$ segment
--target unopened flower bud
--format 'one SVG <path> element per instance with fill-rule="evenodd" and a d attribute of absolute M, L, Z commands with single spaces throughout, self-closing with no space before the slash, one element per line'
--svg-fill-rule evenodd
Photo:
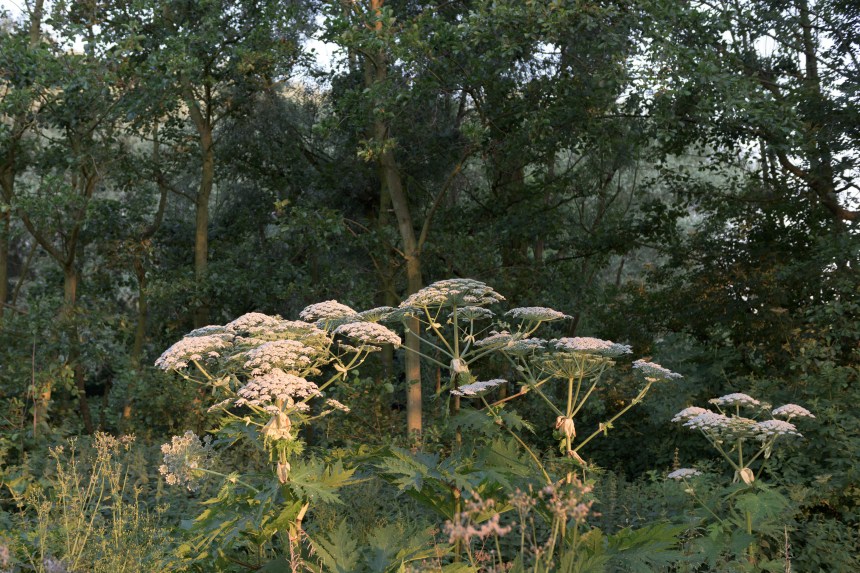
<path fill-rule="evenodd" d="M 288 440 L 292 439 L 290 431 L 292 424 L 288 416 L 282 412 L 278 412 L 262 428 L 261 432 L 265 440 Z"/>
<path fill-rule="evenodd" d="M 561 430 L 564 435 L 568 438 L 572 438 L 576 436 L 576 431 L 574 422 L 571 417 L 558 416 L 556 420 L 555 429 Z"/>
<path fill-rule="evenodd" d="M 276 471 L 279 482 L 283 484 L 287 482 L 291 468 L 290 464 L 287 462 L 278 462 Z"/>

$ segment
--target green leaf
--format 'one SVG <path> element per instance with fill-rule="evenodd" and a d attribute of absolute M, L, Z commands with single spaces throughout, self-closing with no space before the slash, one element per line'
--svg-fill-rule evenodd
<path fill-rule="evenodd" d="M 348 573 L 360 570 L 359 566 L 361 555 L 358 546 L 358 542 L 350 530 L 346 520 L 342 520 L 337 527 L 326 535 L 312 540 L 317 554 L 325 566 L 325 570 L 337 573 Z"/>
<path fill-rule="evenodd" d="M 319 460 L 311 460 L 306 462 L 302 461 L 295 462 L 290 473 L 288 485 L 298 497 L 304 500 L 337 503 L 341 502 L 336 490 L 349 484 L 355 469 L 346 469 L 340 460 L 329 466 Z"/>

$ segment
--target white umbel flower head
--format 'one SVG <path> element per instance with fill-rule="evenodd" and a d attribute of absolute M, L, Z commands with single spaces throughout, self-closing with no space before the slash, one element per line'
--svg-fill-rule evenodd
<path fill-rule="evenodd" d="M 279 368 L 285 371 L 316 373 L 314 366 L 315 361 L 320 357 L 320 351 L 295 340 L 278 340 L 267 342 L 246 352 L 245 355 L 248 359 L 243 366 L 250 370 L 251 376 L 257 376 L 270 371 L 275 368 Z"/>
<path fill-rule="evenodd" d="M 513 340 L 513 335 L 507 331 L 503 331 L 499 332 L 495 331 L 491 331 L 490 335 L 474 343 L 476 347 L 503 346 Z"/>
<path fill-rule="evenodd" d="M 504 353 L 515 356 L 530 356 L 541 352 L 545 349 L 546 341 L 542 339 L 534 338 L 523 338 L 525 339 L 511 340 L 503 347 L 501 349 Z"/>
<path fill-rule="evenodd" d="M 456 309 L 458 320 L 475 320 L 492 319 L 495 315 L 491 310 L 477 306 L 467 306 Z M 454 312 L 452 311 L 448 316 L 449 319 L 454 317 Z"/>
<path fill-rule="evenodd" d="M 507 383 L 507 381 L 502 379 L 492 379 L 494 380 L 483 381 L 479 381 L 466 385 L 460 386 L 459 389 L 455 389 L 451 390 L 451 394 L 458 396 L 464 396 L 469 397 L 478 396 L 491 389 L 497 386 Z"/>
<path fill-rule="evenodd" d="M 334 320 L 350 316 L 357 316 L 358 314 L 355 310 L 334 300 L 330 300 L 310 305 L 301 311 L 299 316 L 303 321 L 310 322 Z"/>
<path fill-rule="evenodd" d="M 257 331 L 264 331 L 275 327 L 281 320 L 279 317 L 275 317 L 256 312 L 251 312 L 243 315 L 228 323 L 225 327 L 226 330 L 233 333 L 251 333 Z"/>
<path fill-rule="evenodd" d="M 718 398 L 709 399 L 709 402 L 718 406 L 737 406 L 735 405 L 750 407 L 759 407 L 763 404 L 758 400 L 744 393 L 731 393 Z"/>
<path fill-rule="evenodd" d="M 333 399 L 326 399 L 326 404 L 330 407 L 336 410 L 346 413 L 350 413 L 350 408 L 337 400 Z"/>
<path fill-rule="evenodd" d="M 788 420 L 794 417 L 803 417 L 816 418 L 810 411 L 803 407 L 795 404 L 786 404 L 775 409 L 770 413 L 775 417 L 784 417 Z"/>
<path fill-rule="evenodd" d="M 358 317 L 361 321 L 374 323 L 379 322 L 385 322 L 395 309 L 392 307 L 386 306 L 382 306 L 363 311 L 358 313 Z"/>
<path fill-rule="evenodd" d="M 701 475 L 701 472 L 695 469 L 689 468 L 680 468 L 668 474 L 666 478 L 677 480 L 681 480 Z"/>
<path fill-rule="evenodd" d="M 263 375 L 251 379 L 237 391 L 239 397 L 236 401 L 236 405 L 246 405 L 262 407 L 279 403 L 288 408 L 297 406 L 296 402 L 320 393 L 316 384 L 296 375 L 285 372 L 280 369 L 276 368 Z M 305 409 L 307 405 L 303 404 L 299 409 Z"/>
<path fill-rule="evenodd" d="M 530 322 L 547 322 L 571 318 L 563 313 L 547 307 L 518 307 L 510 310 L 504 314 L 512 319 Z"/>
<path fill-rule="evenodd" d="M 401 339 L 395 332 L 380 324 L 371 322 L 352 322 L 337 327 L 333 333 L 342 335 L 352 340 L 367 344 L 377 345 L 382 344 L 392 344 L 395 348 L 399 347 L 401 343 Z"/>
<path fill-rule="evenodd" d="M 232 349 L 232 335 L 219 334 L 184 337 L 167 349 L 155 362 L 155 366 L 163 370 L 177 370 L 187 367 L 189 361 L 197 361 L 218 358 L 222 355 L 224 350 Z"/>
<path fill-rule="evenodd" d="M 648 362 L 640 359 L 633 362 L 632 367 L 638 370 L 647 378 L 653 378 L 661 380 L 681 379 L 682 375 L 667 369 L 658 364 L 652 362 Z"/>
<path fill-rule="evenodd" d="M 165 476 L 166 482 L 170 485 L 184 485 L 191 491 L 196 491 L 199 486 L 199 480 L 204 473 L 199 470 L 207 468 L 211 455 L 211 439 L 208 435 L 203 441 L 192 431 L 188 429 L 183 436 L 174 436 L 170 442 L 161 446 L 161 450 L 163 454 L 163 463 L 159 468 L 159 472 Z"/>
<path fill-rule="evenodd" d="M 620 344 L 605 340 L 589 337 L 566 337 L 550 341 L 554 344 L 556 351 L 569 352 L 573 352 L 583 354 L 590 354 L 610 358 L 632 353 L 632 348 L 628 345 Z"/>
<path fill-rule="evenodd" d="M 719 431 L 727 429 L 730 424 L 730 419 L 725 415 L 709 411 L 707 411 L 688 420 L 683 426 L 704 431 Z"/>
<path fill-rule="evenodd" d="M 217 325 L 210 325 L 197 328 L 185 335 L 185 338 L 206 336 L 225 333 L 225 327 Z"/>
<path fill-rule="evenodd" d="M 797 430 L 795 426 L 789 422 L 781 420 L 766 420 L 756 424 L 754 430 L 758 439 L 763 440 L 776 436 L 802 436 Z"/>
<path fill-rule="evenodd" d="M 415 308 L 432 307 L 448 307 L 483 306 L 503 301 L 504 297 L 482 282 L 471 279 L 447 279 L 435 282 L 413 294 L 401 303 L 400 307 L 411 307 Z"/>
<path fill-rule="evenodd" d="M 708 413 L 710 411 L 704 408 L 699 407 L 695 406 L 691 406 L 684 409 L 679 412 L 672 418 L 671 422 L 685 422 L 702 414 Z"/>

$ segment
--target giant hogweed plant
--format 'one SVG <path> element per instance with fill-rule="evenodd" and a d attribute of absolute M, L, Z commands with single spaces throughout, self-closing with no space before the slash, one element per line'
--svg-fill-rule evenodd
<path fill-rule="evenodd" d="M 582 439 L 577 440 L 576 417 L 605 384 L 604 374 L 632 349 L 626 345 L 589 337 L 545 339 L 536 335 L 543 325 L 571 318 L 561 312 L 545 307 L 520 307 L 498 314 L 491 309 L 504 301 L 504 297 L 482 282 L 469 279 L 450 279 L 431 284 L 404 300 L 400 307 L 369 310 L 382 321 L 401 321 L 407 333 L 410 317 L 419 321 L 422 357 L 448 373 L 448 390 L 454 401 L 452 410 L 460 411 L 460 400 L 470 400 L 478 409 L 465 410 L 450 421 L 457 427 L 455 442 L 448 457 L 395 449 L 378 464 L 379 471 L 404 491 L 446 519 L 456 560 L 464 555 L 474 568 L 482 570 L 476 555 L 487 555 L 472 545 L 508 532 L 511 526 L 500 526 L 499 515 L 517 509 L 521 513 L 528 497 L 539 510 L 529 514 L 551 532 L 538 541 L 534 526 L 526 536 L 527 524 L 520 522 L 520 548 L 506 561 L 497 546 L 492 567 L 528 566 L 535 571 L 549 571 L 561 566 L 583 570 L 587 561 L 606 563 L 610 557 L 603 542 L 590 543 L 600 534 L 587 526 L 582 495 L 590 486 L 582 484 L 575 472 L 589 467 L 579 452 L 598 435 L 606 435 L 615 421 L 643 400 L 654 384 L 681 377 L 657 364 L 637 359 L 632 368 L 643 377 L 643 385 L 628 403 Z M 528 393 L 536 394 L 556 416 L 554 429 L 559 440 L 563 475 L 554 475 L 517 432 L 531 429 L 531 425 L 504 406 Z M 520 387 L 518 393 L 493 400 L 490 395 L 509 380 L 477 376 L 490 356 L 503 356 Z M 637 542 L 652 547 L 652 560 L 668 556 L 667 531 L 657 527 L 637 537 Z M 562 385 L 564 399 L 557 402 L 557 383 Z M 497 436 L 499 427 L 511 437 L 506 441 Z M 619 537 L 634 535 L 626 530 Z"/>
<path fill-rule="evenodd" d="M 700 470 L 690 468 L 679 468 L 669 474 L 668 478 L 684 482 L 685 490 L 703 511 L 703 516 L 710 535 L 698 542 L 711 567 L 717 566 L 719 559 L 723 559 L 722 565 L 748 571 L 781 571 L 790 567 L 788 551 L 779 541 L 787 536 L 787 524 L 790 502 L 782 493 L 761 479 L 775 448 L 788 446 L 792 441 L 803 437 L 791 420 L 816 418 L 808 409 L 795 404 L 787 404 L 776 408 L 747 394 L 733 393 L 709 401 L 717 411 L 692 405 L 682 410 L 671 419 L 686 429 L 699 432 L 733 470 L 733 478 L 730 484 L 716 491 L 716 503 L 710 503 L 700 495 L 705 483 L 699 483 Z M 731 563 L 725 563 L 725 548 L 743 548 L 744 557 Z M 781 555 L 761 551 L 773 545 L 767 538 L 783 549 Z"/>
<path fill-rule="evenodd" d="M 504 301 L 504 297 L 482 282 L 469 279 L 451 279 L 436 282 L 408 297 L 397 309 L 373 309 L 382 321 L 402 320 L 404 328 L 409 333 L 408 318 L 417 318 L 422 331 L 414 333 L 422 340 L 422 347 L 431 349 L 434 356 L 422 352 L 423 357 L 449 373 L 449 390 L 454 399 L 454 411 L 458 410 L 462 398 L 473 398 L 497 424 L 504 426 L 503 409 L 506 403 L 530 392 L 535 393 L 556 416 L 555 427 L 561 453 L 580 467 L 587 464 L 578 452 L 600 434 L 606 435 L 616 421 L 644 398 L 655 383 L 682 377 L 657 364 L 641 360 L 633 362 L 633 369 L 641 373 L 644 383 L 636 395 L 623 407 L 584 438 L 577 441 L 576 416 L 600 388 L 604 373 L 616 365 L 616 360 L 632 352 L 630 346 L 590 337 L 541 338 L 535 335 L 542 325 L 571 318 L 561 312 L 545 307 L 519 307 L 498 315 L 488 308 Z M 502 356 L 510 365 L 520 386 L 519 393 L 494 401 L 486 399 L 492 390 L 509 382 L 503 379 L 479 380 L 477 374 L 483 360 L 491 355 Z M 566 400 L 557 404 L 555 391 L 547 391 L 555 382 L 564 385 Z M 528 446 L 511 430 L 511 435 L 529 452 Z M 541 471 L 549 484 L 553 481 L 546 471 Z"/>
<path fill-rule="evenodd" d="M 398 308 L 382 307 L 359 312 L 333 301 L 310 305 L 296 322 L 251 312 L 223 326 L 210 326 L 193 331 L 159 357 L 157 364 L 209 389 L 213 396 L 210 411 L 222 413 L 223 422 L 213 436 L 202 440 L 190 431 L 163 446 L 164 463 L 161 470 L 168 482 L 194 490 L 206 476 L 223 480 L 220 490 L 197 520 L 186 552 L 196 559 L 210 558 L 213 546 L 216 559 L 255 568 L 279 551 L 294 569 L 302 561 L 303 521 L 313 501 L 337 501 L 336 489 L 350 482 L 354 470 L 338 462 L 329 466 L 303 455 L 304 444 L 297 432 L 302 425 L 348 407 L 323 397 L 327 387 L 343 379 L 384 343 L 399 346 L 400 337 L 381 323 L 402 322 L 408 331 L 408 319 L 414 317 L 422 326 L 420 355 L 448 372 L 455 412 L 461 398 L 475 399 L 480 407 L 455 418 L 457 439 L 445 456 L 391 447 L 374 459 L 377 472 L 450 523 L 464 519 L 464 501 L 480 496 L 499 501 L 490 520 L 514 508 L 509 496 L 520 486 L 539 492 L 552 490 L 562 496 L 579 483 L 574 471 L 587 466 L 578 452 L 598 435 L 607 433 L 617 419 L 643 399 L 654 383 L 680 377 L 656 364 L 637 360 L 632 366 L 644 376 L 644 385 L 628 404 L 579 442 L 574 419 L 588 400 L 598 392 L 605 372 L 631 351 L 628 346 L 594 338 L 541 339 L 534 335 L 543 324 L 568 319 L 563 313 L 544 307 L 514 308 L 500 315 L 489 309 L 505 299 L 485 284 L 471 279 L 450 279 L 432 284 L 407 298 Z M 555 427 L 567 474 L 555 477 L 517 432 L 530 429 L 528 422 L 504 408 L 509 401 L 530 392 L 536 393 L 556 415 Z M 245 438 L 270 459 L 269 472 L 223 473 L 215 469 L 214 451 Z M 558 520 L 558 513 L 543 512 L 554 532 L 549 553 L 540 558 L 544 571 L 553 568 L 555 546 L 569 564 L 583 525 L 582 519 Z M 493 401 L 489 397 L 494 388 L 508 382 L 500 379 L 480 380 L 475 374 L 490 355 L 503 356 L 517 375 L 519 393 Z M 451 539 L 455 562 L 470 550 L 469 541 L 453 535 Z M 564 385 L 566 399 L 558 404 L 549 388 L 557 381 Z M 324 536 L 313 546 L 321 563 L 327 561 Z M 240 545 L 249 560 L 244 562 L 226 550 Z M 477 430 L 463 439 L 460 429 L 470 425 Z M 497 435 L 500 426 L 510 438 Z"/>
<path fill-rule="evenodd" d="M 297 322 L 259 313 L 248 313 L 225 325 L 195 329 L 163 353 L 156 363 L 157 367 L 177 372 L 186 380 L 210 390 L 213 404 L 208 411 L 220 413 L 222 421 L 212 435 L 201 438 L 190 430 L 163 446 L 164 464 L 159 468 L 168 483 L 196 491 L 206 477 L 222 481 L 216 496 L 202 503 L 207 507 L 193 525 L 191 539 L 183 549 L 190 562 L 215 558 L 217 567 L 242 566 L 253 570 L 274 559 L 286 559 L 294 569 L 302 562 L 303 521 L 313 501 L 338 501 L 337 488 L 349 483 L 355 470 L 339 462 L 329 464 L 303 455 L 304 445 L 299 429 L 313 420 L 339 412 L 349 412 L 348 407 L 324 396 L 326 388 L 345 378 L 383 344 L 400 345 L 397 334 L 333 300 L 306 307 Z M 255 448 L 267 455 L 269 469 L 255 472 L 222 472 L 217 469 L 217 452 L 238 443 Z M 332 323 L 345 315 L 355 316 L 355 321 Z"/>

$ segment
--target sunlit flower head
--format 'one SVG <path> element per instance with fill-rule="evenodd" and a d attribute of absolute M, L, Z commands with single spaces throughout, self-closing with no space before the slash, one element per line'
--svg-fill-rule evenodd
<path fill-rule="evenodd" d="M 667 369 L 658 364 L 652 362 L 648 362 L 640 359 L 633 362 L 632 367 L 641 372 L 646 378 L 654 378 L 660 380 L 669 380 L 682 378 L 682 375 Z"/>
<path fill-rule="evenodd" d="M 708 413 L 710 411 L 704 408 L 699 407 L 695 406 L 691 406 L 684 409 L 679 412 L 672 418 L 671 422 L 685 422 L 702 414 Z"/>
<path fill-rule="evenodd" d="M 189 430 L 182 436 L 174 436 L 170 442 L 161 446 L 161 450 L 163 454 L 163 463 L 159 468 L 159 472 L 164 475 L 167 483 L 171 485 L 184 485 L 191 491 L 196 491 L 199 486 L 199 480 L 203 474 L 202 469 L 207 469 L 211 456 L 211 439 L 208 435 L 202 441 L 193 431 Z"/>
<path fill-rule="evenodd" d="M 795 404 L 786 404 L 775 409 L 770 413 L 776 417 L 784 417 L 788 420 L 794 417 L 803 417 L 816 418 L 810 411 L 803 407 Z"/>
<path fill-rule="evenodd" d="M 432 308 L 454 306 L 460 307 L 473 306 L 483 306 L 503 301 L 504 297 L 497 293 L 483 282 L 471 279 L 446 279 L 434 283 L 409 296 L 400 306 L 418 308 L 430 307 Z"/>
<path fill-rule="evenodd" d="M 759 407 L 763 404 L 758 400 L 744 393 L 731 393 L 718 398 L 709 399 L 709 402 L 718 406 L 734 406 Z"/>
<path fill-rule="evenodd" d="M 210 325 L 197 328 L 185 335 L 185 338 L 206 336 L 218 334 L 224 334 L 226 331 L 224 326 L 214 325 Z"/>
<path fill-rule="evenodd" d="M 503 331 L 499 332 L 495 331 L 491 331 L 490 335 L 476 342 L 474 346 L 480 347 L 499 346 L 503 346 L 514 339 L 513 335 L 507 331 Z"/>
<path fill-rule="evenodd" d="M 386 306 L 382 306 L 363 311 L 358 313 L 358 317 L 361 321 L 374 323 L 379 322 L 385 322 L 391 314 L 396 310 L 392 307 Z"/>
<path fill-rule="evenodd" d="M 544 340 L 536 338 L 526 338 L 524 339 L 517 339 L 511 340 L 501 348 L 501 351 L 507 354 L 515 356 L 530 356 L 541 352 L 545 349 L 547 342 Z"/>
<path fill-rule="evenodd" d="M 310 322 L 333 320 L 349 316 L 357 316 L 358 313 L 353 309 L 334 300 L 330 300 L 310 305 L 301 311 L 299 316 L 303 321 Z"/>
<path fill-rule="evenodd" d="M 280 322 L 280 318 L 256 312 L 251 312 L 243 315 L 225 325 L 225 329 L 230 332 L 238 334 L 252 333 L 258 331 L 263 331 L 273 328 Z"/>
<path fill-rule="evenodd" d="M 789 422 L 781 420 L 766 420 L 756 424 L 755 431 L 757 437 L 762 440 L 776 436 L 795 436 L 802 437 L 795 426 Z"/>
<path fill-rule="evenodd" d="M 461 386 L 457 389 L 451 390 L 451 394 L 459 396 L 471 397 L 480 395 L 492 389 L 493 388 L 507 383 L 507 381 L 502 379 L 492 379 L 494 380 L 483 381 L 479 381 L 466 385 Z"/>
<path fill-rule="evenodd" d="M 395 347 L 399 347 L 401 343 L 400 337 L 394 332 L 381 324 L 370 322 L 352 322 L 337 327 L 333 333 L 344 336 L 354 341 L 372 345 L 391 344 Z"/>
<path fill-rule="evenodd" d="M 509 317 L 515 320 L 519 320 L 527 322 L 547 322 L 571 318 L 563 313 L 547 307 L 520 307 L 512 309 L 505 313 L 505 316 Z"/>
<path fill-rule="evenodd" d="M 243 366 L 250 370 L 251 376 L 258 376 L 276 368 L 288 371 L 317 374 L 318 370 L 314 365 L 321 357 L 321 351 L 295 340 L 278 340 L 267 342 L 246 352 L 245 355 L 248 359 Z"/>
<path fill-rule="evenodd" d="M 632 348 L 628 345 L 620 344 L 605 340 L 589 337 L 564 337 L 566 338 L 555 339 L 551 341 L 557 351 L 596 355 L 609 358 L 614 358 L 626 354 L 632 353 Z"/>
<path fill-rule="evenodd" d="M 326 399 L 326 404 L 330 407 L 334 409 L 345 413 L 349 413 L 351 411 L 349 407 L 334 399 Z"/>
<path fill-rule="evenodd" d="M 492 319 L 495 315 L 491 310 L 477 306 L 467 306 L 456 309 L 458 320 L 475 320 Z M 452 311 L 448 316 L 448 318 L 453 318 L 454 312 Z"/>
<path fill-rule="evenodd" d="M 232 335 L 222 334 L 211 334 L 183 338 L 167 349 L 155 362 L 155 366 L 163 370 L 178 370 L 188 366 L 189 361 L 200 361 L 216 359 L 222 356 L 223 352 L 232 349 Z"/>
<path fill-rule="evenodd" d="M 319 389 L 316 384 L 303 378 L 283 371 L 277 367 L 265 374 L 251 379 L 237 391 L 239 397 L 236 401 L 236 405 L 246 405 L 262 407 L 266 405 L 279 404 L 288 409 L 298 406 L 297 402 L 319 394 Z M 298 409 L 306 409 L 306 405 L 302 404 Z"/>
<path fill-rule="evenodd" d="M 718 431 L 728 429 L 730 422 L 729 417 L 715 412 L 706 411 L 684 422 L 683 426 L 704 431 Z"/>
<path fill-rule="evenodd" d="M 668 474 L 666 478 L 677 480 L 681 480 L 686 479 L 692 477 L 701 475 L 701 472 L 695 469 L 687 468 L 680 468 Z"/>

